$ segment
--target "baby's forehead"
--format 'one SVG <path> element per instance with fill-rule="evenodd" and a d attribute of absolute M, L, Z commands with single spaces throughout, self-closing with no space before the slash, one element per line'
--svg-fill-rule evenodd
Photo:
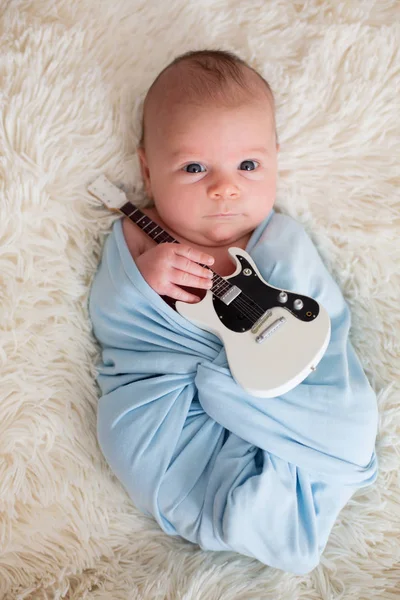
<path fill-rule="evenodd" d="M 274 102 L 272 94 L 266 83 L 256 72 L 245 66 L 240 65 L 240 76 L 226 76 L 223 80 L 215 74 L 208 73 L 188 62 L 173 65 L 164 70 L 151 86 L 145 99 L 143 110 L 144 123 L 149 117 L 154 118 L 162 112 L 168 112 L 183 104 L 190 104 L 194 106 L 205 107 L 212 105 L 229 108 L 256 101 L 263 102 L 267 101 L 270 108 L 274 113 Z"/>

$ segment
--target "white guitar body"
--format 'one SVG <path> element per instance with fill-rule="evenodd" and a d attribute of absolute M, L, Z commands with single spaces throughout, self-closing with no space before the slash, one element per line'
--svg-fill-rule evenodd
<path fill-rule="evenodd" d="M 251 257 L 243 249 L 232 247 L 228 250 L 236 266 L 234 274 L 224 278 L 214 272 L 212 288 L 201 301 L 195 304 L 176 302 L 178 312 L 199 327 L 215 334 L 224 344 L 230 369 L 233 377 L 249 394 L 260 397 L 272 397 L 284 394 L 300 383 L 314 370 L 321 359 L 329 343 L 331 329 L 329 316 L 323 307 L 312 298 L 271 286 L 263 279 Z M 109 209 L 120 211 L 158 243 L 179 243 L 128 200 L 125 193 L 101 174 L 88 188 L 92 195 L 102 200 Z"/>
<path fill-rule="evenodd" d="M 261 343 L 256 342 L 257 333 L 232 331 L 223 325 L 213 306 L 213 294 L 208 290 L 201 302 L 193 304 L 177 301 L 176 308 L 180 314 L 201 328 L 209 331 L 218 336 L 224 345 L 231 373 L 235 380 L 251 395 L 261 397 L 273 397 L 284 394 L 300 383 L 314 370 L 324 354 L 329 342 L 331 329 L 329 316 L 322 306 L 316 319 L 306 323 L 293 316 L 290 311 L 278 305 L 272 309 L 271 323 L 283 315 L 287 321 L 281 326 L 272 335 Z M 242 268 L 236 256 L 241 255 L 251 264 L 260 281 L 269 287 L 274 288 L 263 279 L 251 257 L 240 248 L 230 247 L 229 252 L 237 267 L 234 273 L 224 279 L 229 280 L 239 274 Z M 278 294 L 281 290 L 276 288 Z"/>

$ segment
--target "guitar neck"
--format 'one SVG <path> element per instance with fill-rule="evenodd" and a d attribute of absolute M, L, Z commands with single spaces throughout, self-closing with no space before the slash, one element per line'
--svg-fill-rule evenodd
<path fill-rule="evenodd" d="M 122 206 L 119 210 L 129 218 L 152 239 L 157 243 L 180 243 L 176 239 L 171 236 L 149 217 L 142 212 L 142 211 L 129 201 Z"/>
<path fill-rule="evenodd" d="M 118 209 L 120 211 L 131 220 L 151 238 L 157 243 L 180 243 L 155 222 L 132 203 L 128 200 L 123 206 Z M 201 266 L 212 271 L 214 275 L 212 279 L 213 284 L 210 291 L 220 299 L 234 286 L 214 271 L 207 265 L 202 264 Z"/>

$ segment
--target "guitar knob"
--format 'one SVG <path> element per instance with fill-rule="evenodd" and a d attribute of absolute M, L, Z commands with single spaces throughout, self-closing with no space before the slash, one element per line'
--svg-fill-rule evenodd
<path fill-rule="evenodd" d="M 288 299 L 288 296 L 286 292 L 283 291 L 279 293 L 278 298 L 279 302 L 284 303 L 286 303 Z"/>
<path fill-rule="evenodd" d="M 296 299 L 294 302 L 293 307 L 294 305 L 294 309 L 299 310 L 301 310 L 303 307 L 303 303 L 301 299 Z"/>

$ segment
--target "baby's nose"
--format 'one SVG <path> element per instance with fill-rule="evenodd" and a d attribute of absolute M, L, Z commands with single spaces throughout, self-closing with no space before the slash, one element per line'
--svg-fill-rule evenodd
<path fill-rule="evenodd" d="M 209 197 L 213 199 L 230 198 L 234 199 L 239 197 L 240 193 L 238 188 L 232 181 L 226 180 L 220 180 L 215 182 L 209 186 L 208 191 Z"/>

